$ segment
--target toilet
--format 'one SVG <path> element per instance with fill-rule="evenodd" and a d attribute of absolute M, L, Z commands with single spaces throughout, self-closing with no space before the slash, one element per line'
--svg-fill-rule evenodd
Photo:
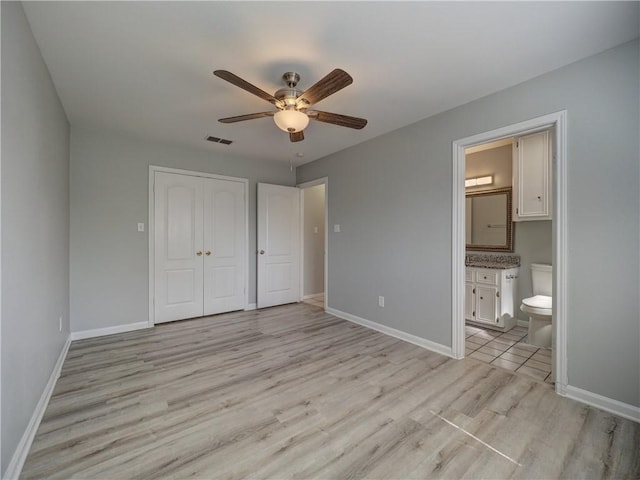
<path fill-rule="evenodd" d="M 520 310 L 529 316 L 528 343 L 535 346 L 546 348 L 551 348 L 552 328 L 552 266 L 544 264 L 531 264 L 532 285 L 533 289 L 533 296 L 522 300 Z"/>

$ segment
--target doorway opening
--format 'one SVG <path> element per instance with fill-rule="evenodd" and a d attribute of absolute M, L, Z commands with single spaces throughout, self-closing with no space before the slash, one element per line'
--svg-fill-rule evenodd
<path fill-rule="evenodd" d="M 530 304 L 552 303 L 552 222 L 551 169 L 553 128 L 465 148 L 465 355 L 481 361 L 551 385 L 555 381 L 552 373 L 551 308 L 546 309 L 547 315 L 535 315 L 535 320 L 530 322 Z M 536 278 L 532 286 L 533 271 Z"/>
<path fill-rule="evenodd" d="M 328 232 L 327 228 L 328 222 L 327 208 L 328 202 L 327 194 L 328 182 L 327 177 L 297 185 L 301 190 L 301 264 L 300 285 L 301 300 L 306 303 L 326 309 L 328 304 L 328 280 L 327 275 L 328 265 L 327 248 Z"/>
<path fill-rule="evenodd" d="M 551 255 L 553 292 L 552 323 L 552 369 L 555 375 L 555 388 L 557 393 L 565 394 L 567 381 L 566 342 L 566 219 L 566 160 L 567 156 L 566 135 L 566 111 L 561 111 L 491 131 L 454 141 L 453 146 L 453 160 L 452 237 L 453 241 L 452 264 L 452 351 L 455 358 L 465 358 L 466 316 L 469 306 L 467 293 L 469 281 L 465 258 L 467 245 L 467 198 L 465 190 L 466 166 L 466 153 L 468 149 L 492 142 L 509 142 L 509 138 L 520 137 L 542 131 L 551 131 L 552 153 L 550 191 L 553 199 L 550 212 L 553 219 L 551 227 Z M 519 276 L 530 276 L 529 265 L 521 265 Z M 503 225 L 498 222 L 488 222 L 496 227 L 488 234 L 492 235 Z M 514 200 L 513 210 L 509 214 L 515 213 L 517 207 Z M 478 175 L 482 178 L 489 175 Z"/>

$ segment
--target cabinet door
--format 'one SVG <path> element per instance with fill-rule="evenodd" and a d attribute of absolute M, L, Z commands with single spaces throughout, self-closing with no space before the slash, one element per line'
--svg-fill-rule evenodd
<path fill-rule="evenodd" d="M 496 324 L 497 314 L 498 287 L 480 285 L 476 285 L 475 289 L 476 311 L 475 320 L 484 323 Z"/>
<path fill-rule="evenodd" d="M 475 319 L 474 314 L 475 316 L 474 305 L 474 285 L 470 283 L 465 283 L 465 319 L 473 321 Z"/>
<path fill-rule="evenodd" d="M 514 176 L 513 187 L 514 191 L 513 214 L 513 221 L 536 220 L 552 220 L 551 175 L 551 146 L 549 130 L 516 138 L 514 145 Z"/>

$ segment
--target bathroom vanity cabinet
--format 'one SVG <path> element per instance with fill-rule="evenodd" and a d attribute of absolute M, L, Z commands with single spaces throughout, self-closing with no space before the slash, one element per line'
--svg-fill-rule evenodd
<path fill-rule="evenodd" d="M 490 268 L 466 267 L 465 290 L 465 319 L 470 322 L 477 323 L 489 328 L 504 331 L 511 329 L 516 324 L 515 303 L 519 268 L 496 269 Z"/>
<path fill-rule="evenodd" d="M 551 133 L 547 130 L 515 138 L 513 144 L 513 221 L 552 220 L 552 184 L 551 180 L 552 162 Z"/>

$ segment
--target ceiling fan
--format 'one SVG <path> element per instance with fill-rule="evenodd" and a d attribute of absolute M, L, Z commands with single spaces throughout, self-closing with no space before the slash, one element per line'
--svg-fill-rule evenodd
<path fill-rule="evenodd" d="M 280 129 L 288 133 L 291 142 L 298 142 L 304 140 L 304 135 L 303 131 L 311 120 L 357 129 L 362 129 L 367 123 L 366 119 L 316 110 L 308 110 L 309 107 L 351 84 L 354 80 L 349 74 L 340 69 L 335 69 L 319 81 L 303 92 L 296 88 L 301 76 L 294 72 L 286 72 L 282 77 L 286 87 L 278 89 L 273 96 L 232 73 L 225 70 L 217 70 L 213 72 L 216 76 L 269 102 L 277 108 L 277 110 L 236 116 L 219 119 L 221 123 L 230 123 L 266 117 L 273 117 L 276 124 Z"/>

